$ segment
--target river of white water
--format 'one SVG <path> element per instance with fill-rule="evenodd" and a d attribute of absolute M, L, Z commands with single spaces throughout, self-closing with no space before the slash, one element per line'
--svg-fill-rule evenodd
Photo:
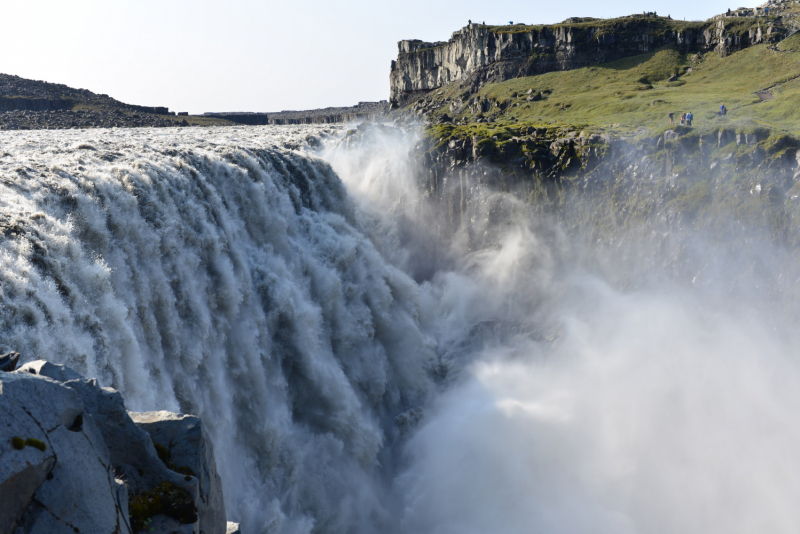
<path fill-rule="evenodd" d="M 635 291 L 621 292 L 596 272 L 570 265 L 574 244 L 556 225 L 512 215 L 498 223 L 494 206 L 517 201 L 486 192 L 486 202 L 463 220 L 486 239 L 479 249 L 434 232 L 436 212 L 420 200 L 408 151 L 414 135 L 381 135 L 348 150 L 337 144 L 344 130 L 322 127 L 243 127 L 210 129 L 0 132 L 0 351 L 18 350 L 26 361 L 42 358 L 65 364 L 122 392 L 130 410 L 168 409 L 201 415 L 212 437 L 230 519 L 242 522 L 245 533 L 561 533 L 796 532 L 800 526 L 800 452 L 800 376 L 797 334 L 785 317 L 728 297 L 664 280 Z"/>

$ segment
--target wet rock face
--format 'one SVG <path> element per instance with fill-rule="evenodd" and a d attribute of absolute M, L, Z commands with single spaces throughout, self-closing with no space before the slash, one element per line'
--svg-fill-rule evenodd
<path fill-rule="evenodd" d="M 563 25 L 538 27 L 509 31 L 472 24 L 454 33 L 448 42 L 426 43 L 419 41 L 400 41 L 398 59 L 392 62 L 390 78 L 390 101 L 395 106 L 401 106 L 418 95 L 439 88 L 448 83 L 469 78 L 485 83 L 555 71 L 568 70 L 602 63 L 653 51 L 663 46 L 674 45 L 684 50 L 716 51 L 722 55 L 759 43 L 770 41 L 777 36 L 777 28 L 762 31 L 761 26 L 741 35 L 728 32 L 724 20 L 709 22 L 694 29 L 670 28 L 671 20 L 660 18 L 627 17 L 609 26 L 609 21 L 597 21 L 596 26 L 583 24 L 574 26 Z"/>
<path fill-rule="evenodd" d="M 646 228 L 668 234 L 694 224 L 706 229 L 727 223 L 732 203 L 748 207 L 737 216 L 749 227 L 779 236 L 783 243 L 800 244 L 798 199 L 800 195 L 800 140 L 783 136 L 770 136 L 768 131 L 742 132 L 725 130 L 699 135 L 687 128 L 677 127 L 657 137 L 634 140 L 572 132 L 557 128 L 519 130 L 517 137 L 493 138 L 475 136 L 443 142 L 435 138 L 425 138 L 416 146 L 414 156 L 422 163 L 417 181 L 438 212 L 445 214 L 440 231 L 447 236 L 453 235 L 465 218 L 472 217 L 487 202 L 481 192 L 487 190 L 510 193 L 529 206 L 530 211 L 558 217 L 571 232 L 589 228 L 594 232 L 604 210 L 613 213 L 615 223 L 605 229 L 612 241 L 623 227 Z M 482 236 L 469 236 L 478 243 Z"/>
<path fill-rule="evenodd" d="M 190 534 L 225 534 L 227 527 L 220 480 L 217 474 L 211 444 L 198 418 L 165 412 L 152 412 L 136 415 L 142 426 L 149 429 L 175 453 L 175 461 L 188 464 L 184 470 L 160 455 L 147 431 L 136 424 L 125 409 L 121 394 L 110 388 L 100 388 L 95 380 L 86 379 L 64 366 L 42 361 L 31 362 L 12 372 L 0 372 L 0 530 L 0 534 L 71 534 L 75 532 L 100 532 L 133 533 L 145 528 L 154 533 L 183 532 Z"/>

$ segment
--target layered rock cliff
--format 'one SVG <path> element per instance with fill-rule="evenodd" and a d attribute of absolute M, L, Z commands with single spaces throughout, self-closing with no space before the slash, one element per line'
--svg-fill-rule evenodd
<path fill-rule="evenodd" d="M 426 43 L 415 39 L 398 42 L 399 53 L 397 60 L 392 62 L 390 80 L 392 106 L 401 106 L 417 95 L 439 88 L 448 83 L 468 79 L 476 85 L 490 81 L 496 81 L 599 64 L 652 51 L 665 46 L 674 45 L 685 51 L 716 51 L 723 55 L 756 44 L 775 40 L 786 31 L 776 17 L 749 17 L 702 22 L 685 22 L 657 16 L 638 15 L 610 20 L 588 19 L 572 19 L 564 23 L 550 26 L 491 26 L 471 24 L 454 33 L 448 42 Z"/>

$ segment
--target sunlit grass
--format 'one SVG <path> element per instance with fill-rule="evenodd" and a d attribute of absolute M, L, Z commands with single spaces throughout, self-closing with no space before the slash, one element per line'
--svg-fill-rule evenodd
<path fill-rule="evenodd" d="M 762 126 L 792 134 L 800 132 L 800 34 L 796 34 L 772 50 L 766 45 L 758 45 L 724 57 L 712 52 L 703 55 L 685 54 L 670 48 L 592 67 L 519 78 L 484 86 L 470 101 L 476 96 L 489 98 L 496 103 L 485 115 L 501 123 L 552 126 L 566 125 L 598 131 L 612 131 L 622 134 L 646 131 L 656 133 L 669 127 L 667 115 L 671 110 L 676 118 L 683 112 L 693 111 L 696 130 L 710 130 L 725 127 L 744 131 Z M 437 99 L 457 99 L 462 89 L 455 85 L 446 89 Z M 453 117 L 475 119 L 477 114 L 466 107 Z M 527 102 L 528 91 L 546 93 L 541 101 Z M 771 89 L 771 100 L 762 101 L 757 92 Z M 724 103 L 729 111 L 726 117 L 718 117 L 719 106 Z M 490 125 L 473 125 L 468 128 L 485 128 Z M 675 74 L 680 75 L 676 81 L 667 81 Z"/>

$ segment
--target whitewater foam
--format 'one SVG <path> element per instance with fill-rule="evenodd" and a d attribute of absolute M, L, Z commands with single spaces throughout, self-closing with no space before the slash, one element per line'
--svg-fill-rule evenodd
<path fill-rule="evenodd" d="M 430 387 L 424 367 L 430 355 L 418 325 L 418 288 L 405 274 L 383 260 L 364 231 L 362 218 L 329 165 L 307 152 L 306 136 L 337 136 L 337 130 L 321 128 L 228 128 L 211 130 L 104 130 L 2 134 L 0 205 L 5 234 L 0 245 L 0 346 L 21 352 L 27 360 L 42 358 L 62 363 L 121 391 L 132 410 L 168 409 L 201 415 L 208 425 L 217 453 L 230 518 L 242 520 L 249 531 L 307 531 L 311 524 L 334 530 L 370 531 L 383 524 L 378 465 L 392 461 L 384 446 L 399 437 L 394 417 L 422 404 Z"/>
<path fill-rule="evenodd" d="M 800 523 L 797 511 L 800 433 L 792 427 L 800 414 L 800 372 L 788 301 L 755 303 L 753 294 L 781 294 L 780 286 L 745 293 L 728 283 L 723 258 L 701 258 L 705 276 L 717 285 L 676 283 L 645 254 L 637 265 L 653 263 L 647 282 L 626 293 L 605 276 L 621 266 L 608 256 L 596 271 L 574 262 L 585 244 L 545 217 L 532 217 L 518 198 L 474 185 L 476 202 L 457 213 L 419 194 L 414 165 L 407 156 L 417 137 L 385 129 L 373 137 L 339 143 L 345 130 L 325 127 L 0 132 L 0 349 L 63 363 L 122 391 L 131 410 L 171 409 L 200 414 L 210 427 L 230 518 L 242 521 L 246 532 L 550 533 L 595 532 L 795 532 Z M 764 280 L 794 280 L 792 272 L 765 263 Z M 311 151 L 308 136 L 326 140 L 326 150 Z"/>

